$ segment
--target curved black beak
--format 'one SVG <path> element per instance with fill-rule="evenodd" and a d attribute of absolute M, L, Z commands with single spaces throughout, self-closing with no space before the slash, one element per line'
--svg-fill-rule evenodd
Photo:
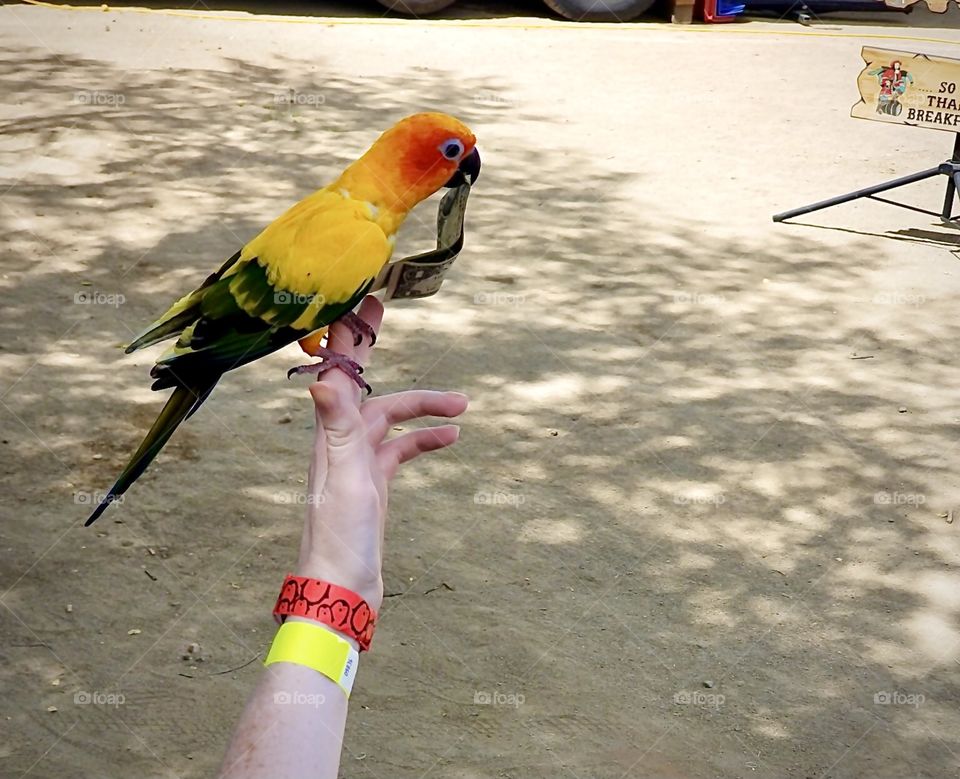
<path fill-rule="evenodd" d="M 455 188 L 464 184 L 473 185 L 479 177 L 481 166 L 481 159 L 478 151 L 475 147 L 471 153 L 463 158 L 460 163 L 457 170 L 451 178 L 444 186 L 448 188 Z"/>

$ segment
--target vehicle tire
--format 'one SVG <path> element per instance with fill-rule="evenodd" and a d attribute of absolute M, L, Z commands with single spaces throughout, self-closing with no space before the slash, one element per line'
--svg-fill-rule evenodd
<path fill-rule="evenodd" d="M 452 5 L 456 0 L 377 0 L 381 5 L 403 14 L 413 16 L 421 16 L 431 14 L 439 11 Z"/>
<path fill-rule="evenodd" d="M 576 21 L 603 21 L 608 22 L 625 21 L 635 18 L 648 10 L 654 4 L 655 0 L 544 0 L 547 6 L 564 17 Z"/>

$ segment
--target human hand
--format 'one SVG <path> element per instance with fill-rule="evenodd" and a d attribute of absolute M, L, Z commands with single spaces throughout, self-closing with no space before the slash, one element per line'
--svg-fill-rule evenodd
<path fill-rule="evenodd" d="M 467 397 L 461 393 L 413 390 L 363 400 L 361 388 L 341 370 L 327 370 L 309 389 L 316 405 L 317 428 L 308 484 L 308 506 L 296 574 L 329 581 L 359 593 L 375 611 L 381 607 L 383 592 L 381 569 L 389 483 L 401 465 L 426 452 L 441 449 L 458 441 L 459 426 L 447 425 L 419 429 L 385 440 L 394 425 L 427 416 L 454 418 L 466 411 Z M 365 366 L 372 350 L 368 340 L 355 347 L 353 333 L 343 324 L 332 325 L 327 346 Z M 378 332 L 384 308 L 376 298 L 368 295 L 357 314 Z"/>

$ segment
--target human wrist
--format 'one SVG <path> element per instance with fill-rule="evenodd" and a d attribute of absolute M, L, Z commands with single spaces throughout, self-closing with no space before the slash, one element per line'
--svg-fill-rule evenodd
<path fill-rule="evenodd" d="M 349 567 L 321 557 L 301 559 L 293 571 L 294 575 L 329 582 L 354 592 L 361 596 L 374 611 L 380 611 L 383 599 L 383 583 L 379 573 L 373 574 L 358 562 L 357 566 Z"/>

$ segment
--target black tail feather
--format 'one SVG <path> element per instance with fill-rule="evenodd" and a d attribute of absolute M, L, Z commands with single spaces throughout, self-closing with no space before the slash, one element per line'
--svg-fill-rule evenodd
<path fill-rule="evenodd" d="M 219 374 L 191 382 L 189 386 L 178 386 L 168 399 L 156 420 L 114 485 L 85 522 L 85 526 L 89 526 L 105 511 L 107 507 L 126 491 L 146 469 L 161 450 L 176 429 L 183 421 L 194 413 L 209 395 L 220 378 Z"/>

